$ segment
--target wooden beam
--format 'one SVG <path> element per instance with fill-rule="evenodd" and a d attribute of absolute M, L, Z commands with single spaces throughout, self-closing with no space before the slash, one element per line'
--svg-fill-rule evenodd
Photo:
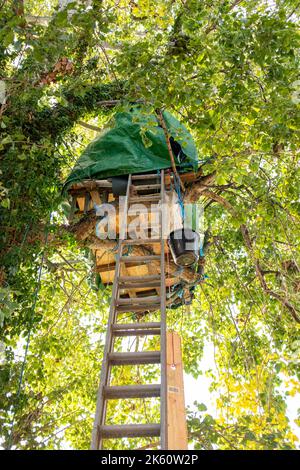
<path fill-rule="evenodd" d="M 93 179 L 88 180 L 84 180 L 79 183 L 74 183 L 67 191 L 71 193 L 74 191 L 85 189 L 89 190 L 93 189 L 102 188 L 112 189 L 112 182 L 106 179 L 101 180 Z M 185 173 L 180 175 L 181 180 L 186 183 L 192 183 L 201 177 L 203 173 L 201 169 L 196 172 L 191 172 Z M 167 173 L 165 176 L 165 183 L 168 187 L 173 181 L 173 177 Z M 144 175 L 146 180 L 148 175 Z"/>
<path fill-rule="evenodd" d="M 104 265 L 98 264 L 100 265 L 95 266 L 95 271 L 99 273 L 111 271 L 114 271 L 116 267 L 116 263 L 110 263 L 106 264 L 102 264 Z M 141 265 L 141 263 L 136 263 L 134 264 L 133 264 L 129 267 L 140 267 Z"/>
<path fill-rule="evenodd" d="M 100 196 L 99 191 L 95 190 L 91 190 L 93 191 L 90 191 L 91 197 L 94 204 L 101 205 L 102 203 L 101 197 Z"/>
<path fill-rule="evenodd" d="M 77 198 L 77 203 L 80 211 L 82 212 L 84 211 L 85 201 L 85 197 L 81 197 Z"/>
<path fill-rule="evenodd" d="M 201 169 L 196 172 L 189 172 L 180 174 L 180 176 L 181 180 L 185 183 L 191 183 L 195 181 L 200 178 L 203 174 L 203 172 Z M 174 182 L 173 175 L 166 174 L 165 177 L 165 183 L 166 185 L 170 185 L 172 180 L 172 182 Z"/>
<path fill-rule="evenodd" d="M 167 410 L 168 432 L 168 450 L 188 450 L 188 441 L 184 395 L 183 370 L 181 344 L 181 338 L 176 332 L 168 331 L 167 334 Z"/>

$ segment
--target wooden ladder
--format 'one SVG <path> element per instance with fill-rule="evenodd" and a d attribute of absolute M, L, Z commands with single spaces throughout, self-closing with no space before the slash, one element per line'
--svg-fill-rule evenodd
<path fill-rule="evenodd" d="M 165 192 L 164 171 L 161 170 L 160 174 L 144 175 L 129 175 L 123 213 L 122 227 L 120 227 L 120 231 L 114 281 L 107 330 L 106 341 L 97 400 L 97 404 L 92 437 L 91 449 L 95 450 L 102 449 L 103 439 L 116 438 L 145 437 L 160 436 L 160 448 L 164 450 L 168 449 L 167 436 L 167 389 L 166 380 L 167 374 L 166 367 L 166 294 L 165 271 L 165 243 L 163 229 L 165 225 L 164 216 Z M 106 412 L 108 399 L 143 398 L 147 397 L 160 397 L 160 423 L 110 425 L 106 425 Z M 159 226 L 160 238 L 135 239 L 126 239 L 129 204 L 138 203 L 149 202 L 155 205 L 159 215 L 160 222 Z M 111 370 L 112 366 L 129 365 L 138 365 L 141 364 L 160 364 L 160 384 L 115 386 L 110 386 Z M 160 350 L 156 351 L 124 352 L 114 352 L 114 341 L 116 337 L 136 336 L 136 337 L 146 335 L 160 335 Z M 141 277 L 131 276 L 121 276 L 121 265 L 133 263 L 151 263 L 153 259 L 160 260 L 160 274 Z M 140 312 L 145 310 L 154 311 L 160 311 L 160 322 L 117 323 L 118 315 L 125 312 Z M 160 242 L 161 250 L 160 255 L 137 256 L 124 256 L 123 249 L 129 245 L 156 243 Z M 159 295 L 145 297 L 125 298 L 120 298 L 120 289 L 147 287 L 160 288 Z M 144 195 L 133 195 L 133 188 L 132 181 L 140 180 L 141 184 L 133 187 L 136 191 L 148 191 L 155 190 L 156 192 Z M 159 180 L 160 184 L 143 183 L 148 180 Z"/>

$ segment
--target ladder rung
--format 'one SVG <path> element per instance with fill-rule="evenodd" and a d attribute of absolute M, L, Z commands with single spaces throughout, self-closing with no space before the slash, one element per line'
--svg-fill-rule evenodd
<path fill-rule="evenodd" d="M 151 215 L 157 214 L 161 212 L 160 208 L 157 204 L 155 205 L 151 205 L 144 207 L 134 207 L 130 206 L 128 210 L 128 216 L 132 216 L 137 217 L 140 215 L 146 214 Z"/>
<path fill-rule="evenodd" d="M 120 259 L 121 262 L 127 262 L 125 263 L 135 262 L 133 263 L 140 262 L 146 262 L 156 260 L 160 260 L 160 255 L 148 255 L 146 256 L 121 256 Z"/>
<path fill-rule="evenodd" d="M 160 280 L 161 278 L 161 276 L 157 274 L 154 275 L 135 276 L 120 276 L 118 280 L 120 283 L 125 282 L 134 282 L 151 281 Z"/>
<path fill-rule="evenodd" d="M 156 201 L 156 202 L 160 201 L 161 197 L 160 193 L 156 195 L 142 195 L 134 197 L 130 197 L 130 203 L 141 203 L 150 201 Z"/>
<path fill-rule="evenodd" d="M 159 310 L 160 309 L 160 305 L 159 304 L 145 305 L 140 305 L 136 304 L 136 305 L 117 306 L 115 307 L 117 312 L 120 313 L 141 312 L 139 313 L 150 312 L 154 312 Z"/>
<path fill-rule="evenodd" d="M 114 336 L 119 337 L 139 336 L 152 336 L 159 335 L 161 334 L 160 330 L 156 329 L 142 330 L 144 329 L 138 330 L 119 330 L 114 333 Z"/>
<path fill-rule="evenodd" d="M 147 190 L 158 189 L 162 186 L 159 184 L 143 184 L 141 185 L 134 185 L 134 189 L 139 191 L 140 190 Z"/>
<path fill-rule="evenodd" d="M 126 282 L 128 283 L 120 283 L 119 286 L 120 289 L 137 289 L 141 288 L 150 289 L 150 288 L 157 289 L 161 287 L 161 285 L 159 281 L 151 281 L 147 282 L 139 281 L 141 282 L 132 283 Z"/>
<path fill-rule="evenodd" d="M 161 325 L 161 323 L 159 322 L 149 322 L 143 323 L 135 322 L 137 323 L 121 324 L 116 324 L 112 325 L 112 327 L 113 331 L 122 330 L 133 330 L 137 329 L 139 330 L 144 329 L 146 330 L 151 328 L 155 328 L 160 329 Z"/>
<path fill-rule="evenodd" d="M 158 296 L 146 296 L 144 297 L 140 297 L 124 298 L 120 298 L 116 300 L 116 304 L 117 306 L 128 305 L 145 304 L 150 305 L 151 303 L 156 304 L 160 304 L 161 298 Z"/>
<path fill-rule="evenodd" d="M 102 438 L 120 438 L 125 437 L 123 438 L 138 437 L 152 437 L 160 435 L 160 424 L 141 424 L 119 425 L 107 425 L 99 427 L 99 432 Z"/>
<path fill-rule="evenodd" d="M 157 238 L 147 238 L 143 239 L 137 238 L 139 239 L 133 239 L 123 240 L 122 243 L 126 245 L 142 245 L 154 243 L 160 243 L 161 241 L 161 239 Z"/>
<path fill-rule="evenodd" d="M 136 180 L 151 179 L 156 179 L 160 178 L 160 175 L 158 174 L 141 174 L 139 175 L 132 175 L 132 180 Z"/>
<path fill-rule="evenodd" d="M 147 323 L 141 323 L 119 324 L 114 324 L 112 327 L 112 331 L 114 335 L 119 337 L 132 336 L 161 335 L 161 324 L 158 322 L 149 322 Z"/>
<path fill-rule="evenodd" d="M 131 352 L 115 353 L 111 353 L 108 355 L 108 359 L 111 365 L 127 365 L 150 364 L 156 364 L 160 363 L 160 351 L 146 351 L 141 352 Z"/>
<path fill-rule="evenodd" d="M 108 399 L 118 399 L 135 398 L 160 397 L 160 387 L 159 383 L 154 385 L 142 385 L 112 386 L 108 386 L 104 387 L 104 397 Z"/>

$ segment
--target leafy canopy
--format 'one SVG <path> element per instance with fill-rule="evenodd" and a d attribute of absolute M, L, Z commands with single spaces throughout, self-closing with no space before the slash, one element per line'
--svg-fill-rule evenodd
<path fill-rule="evenodd" d="M 202 199 L 210 235 L 210 249 L 206 256 L 207 281 L 198 287 L 194 302 L 188 312 L 183 308 L 169 314 L 170 327 L 177 329 L 183 337 L 185 370 L 201 381 L 201 358 L 206 345 L 214 344 L 214 368 L 209 372 L 216 409 L 214 414 L 203 405 L 199 385 L 199 402 L 189 414 L 190 439 L 196 448 L 245 449 L 291 449 L 298 445 L 287 415 L 287 399 L 299 392 L 299 365 L 300 275 L 298 246 L 299 236 L 299 1 L 234 0 L 200 1 L 99 0 L 66 2 L 8 0 L 0 3 L 0 144 L 1 164 L 0 183 L 1 213 L 0 324 L 4 348 L 0 372 L 3 446 L 11 443 L 18 448 L 59 448 L 68 445 L 74 448 L 88 448 L 109 303 L 109 292 L 95 291 L 90 277 L 92 262 L 83 248 L 78 247 L 71 236 L 63 233 L 62 184 L 79 154 L 96 133 L 81 126 L 82 121 L 102 127 L 114 112 L 130 102 L 143 99 L 152 107 L 169 109 L 188 126 L 195 139 L 205 175 L 215 172 L 215 179 Z M 109 418 L 129 416 L 139 419 L 151 408 L 154 419 L 158 411 L 156 406 L 130 403 L 124 412 L 116 405 L 109 410 Z M 126 383 L 131 373 L 139 381 L 155 378 L 156 370 L 126 370 L 117 378 Z M 21 387 L 18 387 L 27 336 L 31 330 L 31 340 Z M 39 283 L 39 265 L 43 273 Z"/>

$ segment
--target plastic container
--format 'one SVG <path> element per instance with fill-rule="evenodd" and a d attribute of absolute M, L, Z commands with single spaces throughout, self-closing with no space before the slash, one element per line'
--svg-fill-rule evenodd
<path fill-rule="evenodd" d="M 168 244 L 175 263 L 176 265 L 184 267 L 190 266 L 199 260 L 200 242 L 200 235 L 196 231 L 187 228 L 183 229 L 182 228 L 172 231 L 168 238 Z"/>
<path fill-rule="evenodd" d="M 126 195 L 128 179 L 128 175 L 124 176 L 111 177 L 112 183 L 112 191 L 114 196 L 124 196 Z"/>

